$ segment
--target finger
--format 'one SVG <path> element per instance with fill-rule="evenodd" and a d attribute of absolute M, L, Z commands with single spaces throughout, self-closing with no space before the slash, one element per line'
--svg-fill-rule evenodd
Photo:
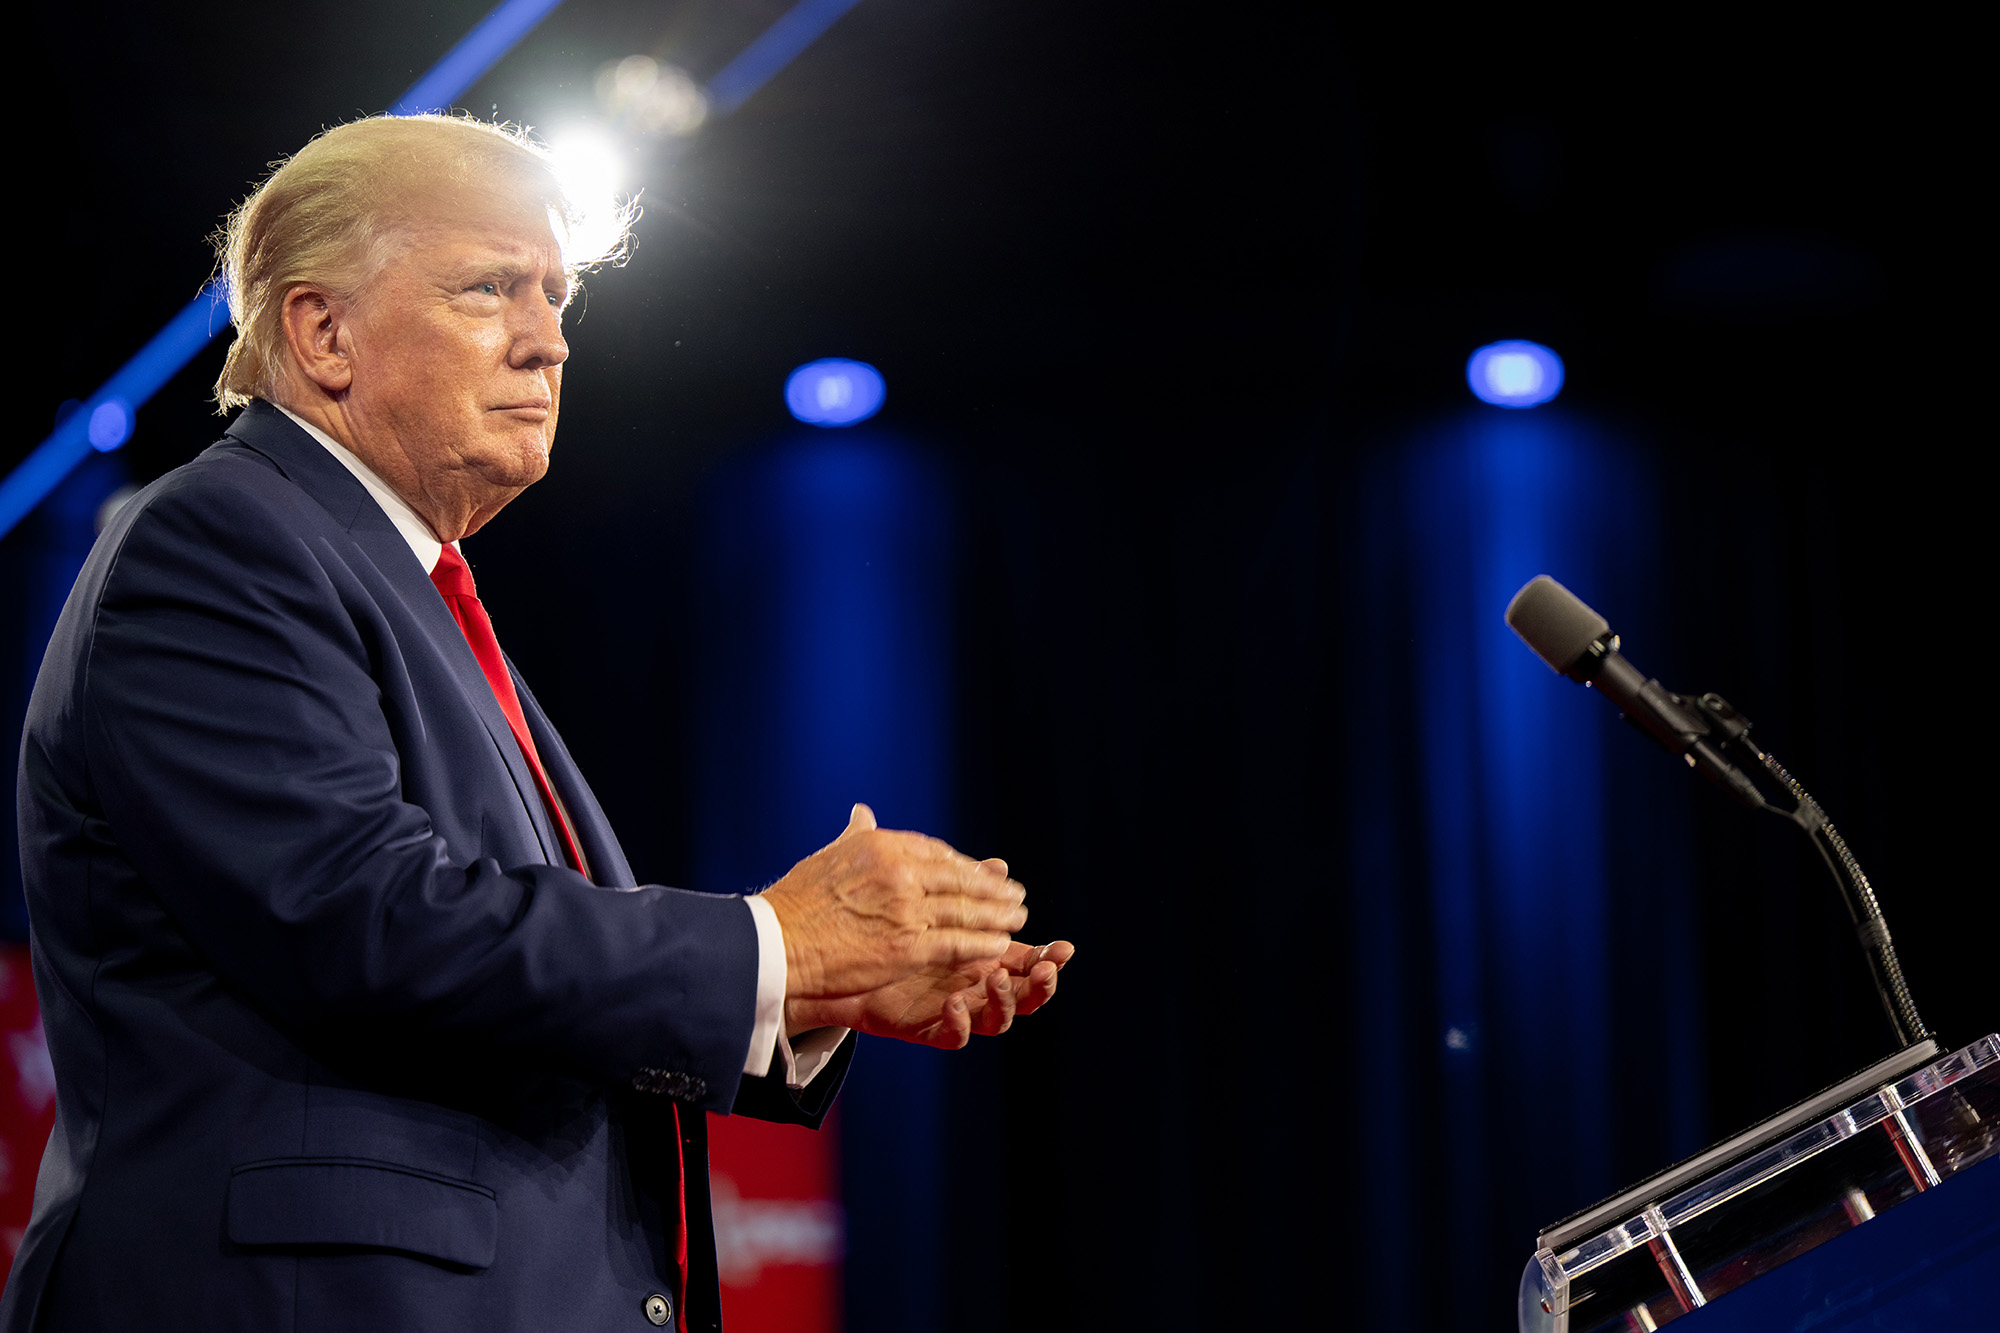
<path fill-rule="evenodd" d="M 925 1029 L 921 1035 L 924 1043 L 944 1049 L 961 1049 L 968 1044 L 972 1030 L 973 1020 L 970 1006 L 965 995 L 955 995 L 948 1001 L 938 1022 Z"/>
<path fill-rule="evenodd" d="M 1065 966 L 1073 958 L 1076 951 L 1074 944 L 1066 940 L 1058 940 L 1039 947 L 1036 951 L 1036 962 L 1047 961 L 1052 963 L 1058 971 Z"/>
<path fill-rule="evenodd" d="M 897 831 L 895 835 L 903 843 L 912 859 L 938 864 L 969 872 L 975 871 L 1005 878 L 1007 871 L 1007 862 L 1000 858 L 973 859 L 944 841 L 921 833 Z"/>
<path fill-rule="evenodd" d="M 970 963 L 991 961 L 1002 956 L 1012 942 L 1005 933 L 953 927 L 932 929 L 920 937 L 915 949 L 918 966 L 955 967 Z"/>
<path fill-rule="evenodd" d="M 889 854 L 910 868 L 928 893 L 950 892 L 985 897 L 1018 899 L 1025 896 L 1025 887 L 1007 877 L 1007 863 L 998 857 L 976 862 L 942 841 L 923 834 L 891 829 L 885 833 Z"/>
<path fill-rule="evenodd" d="M 1038 947 L 1014 940 L 999 957 L 998 964 L 1016 976 L 1025 976 L 1040 961 L 1041 955 Z"/>
<path fill-rule="evenodd" d="M 996 873 L 988 868 L 996 862 L 972 862 L 967 858 L 941 868 L 942 872 L 925 876 L 927 891 L 934 893 L 958 893 L 974 897 L 1020 901 L 1025 899 L 1025 887 L 1002 873 Z"/>
<path fill-rule="evenodd" d="M 877 826 L 874 814 L 870 807 L 862 803 L 856 803 L 851 807 L 849 821 L 838 836 L 825 848 L 820 849 L 822 853 L 861 833 L 875 830 Z"/>
<path fill-rule="evenodd" d="M 1057 988 L 1058 970 L 1053 963 L 1043 962 L 1036 964 L 1015 986 L 1017 1015 L 1032 1014 L 1053 997 Z"/>
<path fill-rule="evenodd" d="M 913 830 L 889 830 L 896 841 L 902 845 L 907 855 L 914 860 L 962 865 L 975 865 L 979 863 L 942 839 Z"/>
<path fill-rule="evenodd" d="M 1011 934 L 1023 928 L 1028 915 L 1025 905 L 1018 901 L 985 901 L 960 897 L 933 897 L 926 902 L 928 920 L 933 928 L 959 928 L 978 931 L 997 931 Z"/>
<path fill-rule="evenodd" d="M 1012 979 L 1004 969 L 997 969 L 988 975 L 985 984 L 985 1002 L 977 1017 L 977 1030 L 984 1035 L 999 1035 L 1010 1027 L 1015 1014 L 1017 989 Z"/>

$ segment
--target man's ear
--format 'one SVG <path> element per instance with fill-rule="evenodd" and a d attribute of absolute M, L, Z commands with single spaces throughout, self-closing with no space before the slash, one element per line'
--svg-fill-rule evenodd
<path fill-rule="evenodd" d="M 296 368 L 303 376 L 328 394 L 342 393 L 352 385 L 353 371 L 348 357 L 345 324 L 349 312 L 347 307 L 321 288 L 301 284 L 288 290 L 283 299 L 280 314 L 282 328 Z"/>

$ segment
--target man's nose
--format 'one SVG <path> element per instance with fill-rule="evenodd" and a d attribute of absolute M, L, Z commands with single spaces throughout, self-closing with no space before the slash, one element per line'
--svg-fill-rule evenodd
<path fill-rule="evenodd" d="M 509 361 L 516 369 L 544 369 L 561 365 L 569 356 L 569 349 L 562 335 L 560 311 L 538 295 L 522 303 L 522 313 L 516 322 L 514 341 Z"/>

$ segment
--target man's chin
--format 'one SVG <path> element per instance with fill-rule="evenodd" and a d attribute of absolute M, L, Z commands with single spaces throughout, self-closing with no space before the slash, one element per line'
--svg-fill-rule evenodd
<path fill-rule="evenodd" d="M 483 479 L 494 486 L 518 489 L 534 484 L 545 476 L 549 467 L 548 439 L 542 431 L 517 428 L 502 435 L 478 462 L 477 469 Z"/>

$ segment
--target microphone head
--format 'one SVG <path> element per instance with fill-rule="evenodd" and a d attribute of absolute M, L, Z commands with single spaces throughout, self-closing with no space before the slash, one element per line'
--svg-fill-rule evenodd
<path fill-rule="evenodd" d="M 1544 574 L 1533 579 L 1514 596 L 1505 613 L 1507 623 L 1533 651 L 1559 673 L 1569 676 L 1591 644 L 1611 633 L 1607 621 L 1554 579 Z"/>

